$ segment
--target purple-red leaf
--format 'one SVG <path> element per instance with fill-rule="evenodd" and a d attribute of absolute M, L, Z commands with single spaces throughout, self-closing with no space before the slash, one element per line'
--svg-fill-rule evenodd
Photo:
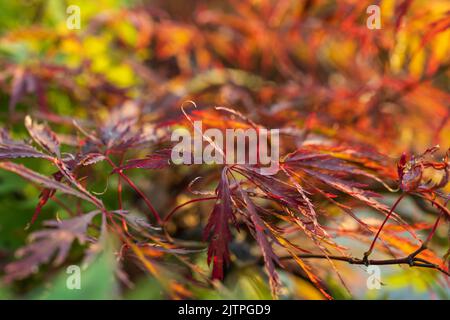
<path fill-rule="evenodd" d="M 13 172 L 17 174 L 25 179 L 38 184 L 46 188 L 55 189 L 66 194 L 72 195 L 84 200 L 97 204 L 93 199 L 89 197 L 85 194 L 65 184 L 48 177 L 42 175 L 34 171 L 33 171 L 22 165 L 9 162 L 0 162 L 0 168 L 9 171 Z"/>
<path fill-rule="evenodd" d="M 259 246 L 261 250 L 263 257 L 266 271 L 269 277 L 272 294 L 275 298 L 278 294 L 280 285 L 280 280 L 278 274 L 275 269 L 275 265 L 280 263 L 278 258 L 273 251 L 272 247 L 268 239 L 276 240 L 273 236 L 267 229 L 264 222 L 258 214 L 256 208 L 250 199 L 246 192 L 241 189 L 241 193 L 243 198 L 246 205 L 247 210 L 250 222 L 251 222 L 250 227 Z"/>
<path fill-rule="evenodd" d="M 29 158 L 27 157 L 36 158 L 45 158 L 49 159 L 49 156 L 37 150 L 32 146 L 22 142 L 12 140 L 8 134 L 5 130 L 1 129 L 0 132 L 0 159 Z"/>

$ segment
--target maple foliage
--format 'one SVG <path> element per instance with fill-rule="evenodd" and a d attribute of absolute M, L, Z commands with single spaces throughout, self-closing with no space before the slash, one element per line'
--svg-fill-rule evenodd
<path fill-rule="evenodd" d="M 381 1 L 383 29 L 368 30 L 366 24 L 368 1 L 242 1 L 196 1 L 193 9 L 158 1 L 86 15 L 81 31 L 53 28 L 35 22 L 21 31 L 11 28 L 0 33 L 0 93 L 6 109 L 1 113 L 0 160 L 1 174 L 14 173 L 38 188 L 38 192 L 19 189 L 35 209 L 17 212 L 29 222 L 16 228 L 26 236 L 3 257 L 0 241 L 0 277 L 18 292 L 29 292 L 43 274 L 49 276 L 70 262 L 92 264 L 110 238 L 115 239 L 116 279 L 127 293 L 143 274 L 157 285 L 164 298 L 204 298 L 203 289 L 229 299 L 229 291 L 248 267 L 272 298 L 326 298 L 353 297 L 358 270 L 358 266 L 378 265 L 404 275 L 410 269 L 429 280 L 426 287 L 433 294 L 449 287 L 450 153 L 449 64 L 449 5 L 444 1 Z M 202 121 L 203 128 L 224 132 L 228 129 L 280 129 L 279 171 L 274 175 L 263 175 L 258 164 L 177 164 L 172 161 L 172 131 L 180 128 L 195 134 L 194 121 Z M 291 290 L 294 283 L 300 283 L 310 295 Z M 226 154 L 211 140 L 205 140 L 218 154 Z M 1 176 L 1 184 L 8 184 L 9 175 Z"/>

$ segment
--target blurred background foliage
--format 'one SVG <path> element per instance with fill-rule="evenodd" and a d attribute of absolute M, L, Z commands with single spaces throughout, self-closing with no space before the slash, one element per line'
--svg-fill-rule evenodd
<path fill-rule="evenodd" d="M 365 28 L 366 8 L 371 1 L 279 1 L 245 1 L 265 14 L 274 6 L 277 10 L 265 24 L 237 2 L 216 1 L 50 0 L 0 1 L 0 121 L 19 138 L 26 138 L 23 122 L 24 114 L 47 120 L 62 137 L 71 133 L 65 125 L 72 118 L 90 120 L 92 116 L 106 120 L 111 109 L 129 100 L 138 101 L 147 111 L 145 120 L 152 121 L 163 109 L 168 122 L 179 116 L 179 102 L 190 98 L 209 105 L 241 106 L 252 114 L 251 108 L 271 109 L 274 122 L 289 121 L 293 126 L 303 127 L 312 108 L 318 120 L 313 117 L 308 122 L 317 135 L 376 145 L 394 161 L 404 151 L 418 153 L 437 143 L 445 148 L 450 146 L 449 97 L 450 30 L 448 21 L 450 4 L 447 0 L 414 0 L 397 28 L 399 1 L 378 1 L 382 14 L 382 30 L 371 31 Z M 65 268 L 41 272 L 19 284 L 0 284 L 0 298 L 69 299 L 152 299 L 165 297 L 161 284 L 152 277 L 139 273 L 131 287 L 124 286 L 114 277 L 117 247 L 106 249 L 83 273 L 84 290 L 65 290 Z M 433 271 L 397 266 L 383 266 L 381 290 L 367 290 L 365 267 L 338 264 L 339 271 L 353 296 L 349 295 L 329 269 L 326 261 L 315 261 L 328 289 L 336 298 L 389 299 L 422 298 L 450 299 L 449 286 Z M 0 171 L 0 268 L 13 258 L 14 251 L 25 244 L 28 233 L 39 229 L 42 221 L 65 216 L 65 211 L 54 201 L 46 205 L 36 224 L 26 230 L 41 191 L 10 172 Z M 223 283 L 217 289 L 190 287 L 192 297 L 203 298 L 270 299 L 271 295 L 263 269 L 245 260 L 232 269 Z M 196 169 L 177 168 L 170 172 L 130 172 L 130 176 L 157 202 L 158 209 L 165 211 L 192 198 L 174 187 L 198 175 Z M 198 239 L 199 212 L 208 212 L 211 207 L 208 203 L 186 207 L 169 227 L 172 233 L 182 237 Z M 321 299 L 319 291 L 304 277 L 281 271 L 280 275 L 286 287 L 282 298 Z M 404 201 L 397 210 L 409 221 L 432 223 L 434 219 L 413 201 Z M 66 8 L 73 3 L 81 8 L 81 30 L 69 30 L 66 25 Z M 110 170 L 106 165 L 98 164 L 90 189 L 102 193 Z M 434 247 L 441 255 L 445 252 L 448 241 L 447 229 L 443 227 L 438 230 Z M 130 190 L 124 189 L 124 202 L 138 211 L 143 212 L 141 200 Z M 53 173 L 51 166 L 43 162 L 19 160 L 30 168 L 48 175 Z M 347 239 L 345 245 L 362 254 L 366 247 Z M 104 193 L 102 201 L 114 207 L 117 200 L 114 194 Z M 195 264 L 207 271 L 205 252 L 196 257 Z M 374 213 L 361 207 L 357 214 L 374 220 Z M 382 108 L 375 110 L 370 102 L 384 98 Z M 108 189 L 117 189 L 117 180 L 110 178 Z M 23 81 L 23 89 L 14 88 L 14 81 Z M 207 189 L 213 189 L 215 184 L 204 184 Z M 71 260 L 77 261 L 76 247 Z M 385 202 L 392 204 L 394 199 L 388 197 Z M 71 201 L 68 206 L 82 205 Z"/>

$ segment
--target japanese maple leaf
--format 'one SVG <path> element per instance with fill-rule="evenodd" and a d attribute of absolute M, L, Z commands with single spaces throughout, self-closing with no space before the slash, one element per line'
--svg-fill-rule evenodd
<path fill-rule="evenodd" d="M 97 210 L 69 219 L 61 221 L 53 220 L 45 222 L 44 225 L 50 228 L 34 232 L 30 236 L 31 244 L 21 248 L 16 253 L 21 259 L 5 266 L 6 275 L 4 279 L 8 282 L 19 279 L 23 279 L 35 271 L 40 265 L 48 263 L 53 259 L 53 265 L 57 266 L 62 264 L 67 257 L 73 242 L 77 239 L 81 245 L 91 240 L 87 234 L 87 229 L 92 220 L 100 211 Z"/>
<path fill-rule="evenodd" d="M 209 266 L 213 261 L 213 266 L 212 279 L 223 279 L 223 265 L 230 263 L 230 256 L 228 244 L 231 240 L 231 233 L 229 227 L 229 221 L 235 221 L 235 216 L 232 208 L 230 187 L 227 175 L 228 168 L 226 166 L 222 171 L 220 182 L 216 190 L 217 196 L 217 200 L 204 231 L 203 236 L 205 240 L 210 239 L 208 251 L 208 262 Z"/>

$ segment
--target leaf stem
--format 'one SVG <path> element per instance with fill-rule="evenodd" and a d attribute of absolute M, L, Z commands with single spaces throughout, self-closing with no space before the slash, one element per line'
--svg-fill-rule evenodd
<path fill-rule="evenodd" d="M 149 209 L 152 213 L 154 217 L 160 225 L 162 224 L 162 220 L 160 216 L 149 200 L 146 196 L 134 183 L 131 179 L 120 170 L 115 171 L 118 173 L 123 180 L 127 182 L 129 186 L 139 194 L 146 204 Z M 109 164 L 114 168 L 112 169 L 117 169 L 117 167 L 113 162 L 107 155 L 106 159 Z"/>
<path fill-rule="evenodd" d="M 368 258 L 372 252 L 374 248 L 376 242 L 384 226 L 391 216 L 398 204 L 399 204 L 406 194 L 407 193 L 402 193 L 399 198 L 395 201 L 394 205 L 391 208 L 389 212 L 386 216 L 383 222 L 377 232 L 372 242 L 368 251 L 364 253 L 364 257 L 363 260 L 367 263 L 365 264 L 369 263 Z"/>

